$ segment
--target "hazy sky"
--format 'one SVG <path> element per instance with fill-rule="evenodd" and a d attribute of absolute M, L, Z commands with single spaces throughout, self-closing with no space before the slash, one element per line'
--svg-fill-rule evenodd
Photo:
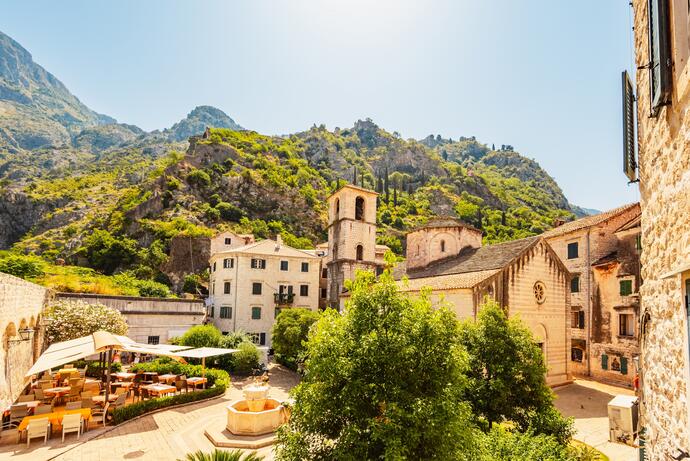
<path fill-rule="evenodd" d="M 349 128 L 357 118 L 370 117 L 386 130 L 399 132 L 405 137 L 420 138 L 432 133 L 454 138 L 473 135 L 486 144 L 511 144 L 524 155 L 535 159 L 557 180 L 572 203 L 605 210 L 638 199 L 637 186 L 628 186 L 622 171 L 620 72 L 631 67 L 630 12 L 627 0 L 435 0 L 193 1 L 46 1 L 8 0 L 0 5 L 0 28 L 30 51 L 36 61 L 54 74 L 90 108 L 149 130 L 171 126 L 197 105 L 208 104 L 220 108 L 243 126 L 267 134 L 282 134 L 304 130 L 315 123 Z"/>

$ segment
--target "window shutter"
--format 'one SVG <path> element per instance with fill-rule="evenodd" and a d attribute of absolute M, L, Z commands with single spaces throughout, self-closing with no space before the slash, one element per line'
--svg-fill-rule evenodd
<path fill-rule="evenodd" d="M 671 84 L 671 65 L 669 15 L 668 0 L 649 0 L 648 7 L 649 65 L 650 92 L 651 104 L 651 116 L 657 115 L 660 107 L 670 102 Z"/>
<path fill-rule="evenodd" d="M 622 100 L 623 122 L 623 171 L 630 181 L 633 182 L 637 180 L 637 165 L 635 147 L 636 147 L 635 112 L 635 97 L 631 82 L 627 71 L 622 71 Z"/>
<path fill-rule="evenodd" d="M 608 368 L 608 357 L 606 354 L 602 354 L 601 359 L 601 367 L 603 370 L 607 370 Z"/>
<path fill-rule="evenodd" d="M 620 363 L 621 363 L 620 371 L 622 375 L 627 375 L 628 367 L 628 359 L 625 357 L 621 357 Z"/>
<path fill-rule="evenodd" d="M 579 311 L 578 314 L 578 328 L 582 329 L 584 328 L 585 318 L 585 312 L 583 311 Z"/>

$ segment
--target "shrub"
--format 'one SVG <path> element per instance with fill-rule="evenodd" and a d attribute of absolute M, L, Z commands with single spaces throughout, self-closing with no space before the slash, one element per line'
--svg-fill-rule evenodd
<path fill-rule="evenodd" d="M 15 254 L 10 254 L 0 260 L 0 271 L 23 279 L 43 276 L 45 272 L 45 263 L 40 257 Z"/>
<path fill-rule="evenodd" d="M 191 184 L 201 187 L 208 186 L 211 184 L 211 179 L 208 173 L 202 170 L 198 169 L 193 169 L 187 176 L 187 181 Z"/>
<path fill-rule="evenodd" d="M 160 358 L 151 362 L 135 364 L 130 367 L 130 370 L 134 372 L 143 371 L 157 372 L 159 374 L 175 374 L 179 375 L 183 374 L 189 377 L 202 375 L 202 365 L 185 364 L 166 358 Z M 205 368 L 205 376 L 208 380 L 207 387 L 215 386 L 218 387 L 228 387 L 230 384 L 230 376 L 226 371 L 214 368 Z"/>
<path fill-rule="evenodd" d="M 244 453 L 242 450 L 233 450 L 231 451 L 216 449 L 210 453 L 202 452 L 201 450 L 191 453 L 187 453 L 186 457 L 182 460 L 177 461 L 261 461 L 265 458 L 259 455 L 255 452 Z"/>
<path fill-rule="evenodd" d="M 248 374 L 259 366 L 260 354 L 258 349 L 252 342 L 242 342 L 238 348 L 240 350 L 232 355 L 233 361 L 233 371 L 240 374 Z"/>
<path fill-rule="evenodd" d="M 305 308 L 293 308 L 291 309 L 283 309 L 279 314 L 275 321 L 272 331 L 272 344 L 276 354 L 277 361 L 291 369 L 296 370 L 299 362 L 303 359 L 303 355 L 306 349 L 304 343 L 307 339 L 310 327 L 319 319 L 319 313 Z"/>
<path fill-rule="evenodd" d="M 44 316 L 46 340 L 49 344 L 78 338 L 89 335 L 101 329 L 117 335 L 126 335 L 128 330 L 127 324 L 123 315 L 115 309 L 101 304 L 90 304 L 80 300 L 64 299 L 50 304 L 46 309 Z"/>
<path fill-rule="evenodd" d="M 92 267 L 101 270 L 107 274 L 112 274 L 118 267 L 127 266 L 134 262 L 137 259 L 139 251 L 137 241 L 126 237 L 116 237 L 106 230 L 99 229 L 95 229 L 85 240 L 82 247 L 79 249 L 79 253 L 88 259 Z"/>
<path fill-rule="evenodd" d="M 186 331 L 183 335 L 179 337 L 178 344 L 183 346 L 200 347 L 219 347 L 222 340 L 222 335 L 219 329 L 214 326 L 209 324 L 210 325 L 197 325 Z"/>
<path fill-rule="evenodd" d="M 531 432 L 523 433 L 516 431 L 511 431 L 497 425 L 485 435 L 477 435 L 481 449 L 480 461 L 512 461 L 516 460 L 525 461 L 579 461 L 579 456 L 571 449 L 564 445 L 560 444 L 556 438 L 542 434 L 535 434 Z"/>
<path fill-rule="evenodd" d="M 226 202 L 220 202 L 214 207 L 220 212 L 220 216 L 224 219 L 230 221 L 238 222 L 245 215 L 243 210 L 239 207 L 233 204 Z"/>

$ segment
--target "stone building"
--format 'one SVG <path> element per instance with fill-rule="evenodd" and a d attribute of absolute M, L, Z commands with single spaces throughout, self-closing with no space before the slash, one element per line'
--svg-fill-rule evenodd
<path fill-rule="evenodd" d="M 383 262 L 383 255 L 388 248 L 384 245 L 376 245 L 376 205 L 377 193 L 361 187 L 347 184 L 328 197 L 329 218 L 328 227 L 328 252 L 326 261 L 328 280 L 327 292 L 328 304 L 334 307 L 340 306 L 340 295 L 344 290 L 345 281 L 353 279 L 357 269 L 381 270 Z"/>
<path fill-rule="evenodd" d="M 431 220 L 428 225 L 408 234 L 407 245 L 408 263 L 402 263 L 393 271 L 397 279 L 408 278 L 399 282 L 401 291 L 416 293 L 425 288 L 431 289 L 433 303 L 448 303 L 459 319 L 475 318 L 486 296 L 492 298 L 509 311 L 509 316 L 518 315 L 531 331 L 543 350 L 548 370 L 546 378 L 549 385 L 560 385 L 571 381 L 570 364 L 570 274 L 544 238 L 537 236 L 483 247 L 479 231 L 461 222 L 448 218 Z"/>
<path fill-rule="evenodd" d="M 43 332 L 41 326 L 41 319 L 44 308 L 51 296 L 50 291 L 45 288 L 10 275 L 0 272 L 0 328 L 2 332 L 2 344 L 0 350 L 0 408 L 7 408 L 18 396 L 23 390 L 25 385 L 24 376 L 43 350 Z"/>
<path fill-rule="evenodd" d="M 193 326 L 203 324 L 206 317 L 206 310 L 204 302 L 198 299 L 153 298 L 147 297 L 120 296 L 80 293 L 59 293 L 55 296 L 59 299 L 77 299 L 90 304 L 101 304 L 116 309 L 124 316 L 128 326 L 128 332 L 127 336 L 137 342 L 145 344 L 167 344 L 171 338 L 180 336 Z"/>
<path fill-rule="evenodd" d="M 637 371 L 635 359 L 639 356 L 637 323 L 639 318 L 639 231 L 640 206 L 635 203 L 602 213 L 562 224 L 544 233 L 543 236 L 549 243 L 571 274 L 571 334 L 572 340 L 570 357 L 573 374 L 581 376 L 590 376 L 600 380 L 631 386 Z"/>
<path fill-rule="evenodd" d="M 219 252 L 237 248 L 254 243 L 255 243 L 255 237 L 251 234 L 241 234 L 230 231 L 225 231 L 219 233 L 210 239 L 210 254 L 214 254 Z"/>
<path fill-rule="evenodd" d="M 312 252 L 293 248 L 282 243 L 279 235 L 276 240 L 267 239 L 250 244 L 218 252 L 211 255 L 210 294 L 208 301 L 208 319 L 224 333 L 240 330 L 250 333 L 258 345 L 271 347 L 271 332 L 274 321 L 281 309 L 295 307 L 300 307 L 317 310 L 319 306 L 319 293 L 321 270 L 321 257 Z"/>
<path fill-rule="evenodd" d="M 642 424 L 646 430 L 648 458 L 653 461 L 686 458 L 690 448 L 690 351 L 688 338 L 690 315 L 690 109 L 690 31 L 688 2 L 677 0 L 633 0 L 637 109 L 637 127 L 631 117 L 626 117 L 626 173 L 631 180 L 639 179 L 642 212 L 641 219 L 642 247 L 641 260 L 643 284 L 640 289 L 642 314 L 641 369 Z M 634 160 L 635 140 L 638 144 L 638 160 Z"/>

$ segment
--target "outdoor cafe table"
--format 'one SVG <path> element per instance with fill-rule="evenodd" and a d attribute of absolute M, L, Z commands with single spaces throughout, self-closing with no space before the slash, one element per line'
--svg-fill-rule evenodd
<path fill-rule="evenodd" d="M 135 373 L 123 372 L 119 372 L 117 373 L 112 374 L 119 379 L 125 380 L 134 378 L 136 375 Z"/>
<path fill-rule="evenodd" d="M 91 409 L 85 408 L 80 409 L 70 410 L 61 410 L 49 413 L 38 415 L 27 416 L 23 418 L 17 429 L 20 434 L 25 431 L 29 423 L 33 420 L 47 418 L 52 425 L 52 429 L 61 424 L 64 415 L 69 414 L 81 414 L 82 418 L 88 421 L 91 419 Z"/>
<path fill-rule="evenodd" d="M 207 379 L 202 377 L 189 377 L 191 378 L 187 378 L 187 383 L 193 385 L 195 389 L 196 389 L 198 385 L 205 385 L 206 382 L 207 384 Z"/>
<path fill-rule="evenodd" d="M 105 396 L 103 395 L 96 395 L 98 396 L 93 396 L 91 397 L 93 402 L 97 403 L 102 404 L 105 402 Z M 113 393 L 114 394 L 109 394 L 108 399 L 109 402 L 115 401 L 119 396 Z"/>
<path fill-rule="evenodd" d="M 38 405 L 42 403 L 41 401 L 29 401 L 25 402 L 17 402 L 13 404 L 4 411 L 5 415 L 9 414 L 11 410 L 11 407 L 23 406 L 27 406 L 27 411 L 33 409 L 35 409 Z"/>
<path fill-rule="evenodd" d="M 157 394 L 155 395 L 161 396 L 168 393 L 173 393 L 177 390 L 175 386 L 173 386 L 162 384 L 149 384 L 151 385 L 142 386 L 142 388 L 147 390 L 152 393 Z"/>
<path fill-rule="evenodd" d="M 71 387 L 67 386 L 65 387 L 57 387 L 45 389 L 43 392 L 46 394 L 54 394 L 58 396 L 64 395 L 70 392 L 70 388 Z"/>
<path fill-rule="evenodd" d="M 160 382 L 167 384 L 174 383 L 177 378 L 177 375 L 171 374 L 165 374 L 163 375 L 159 375 L 158 377 Z"/>

